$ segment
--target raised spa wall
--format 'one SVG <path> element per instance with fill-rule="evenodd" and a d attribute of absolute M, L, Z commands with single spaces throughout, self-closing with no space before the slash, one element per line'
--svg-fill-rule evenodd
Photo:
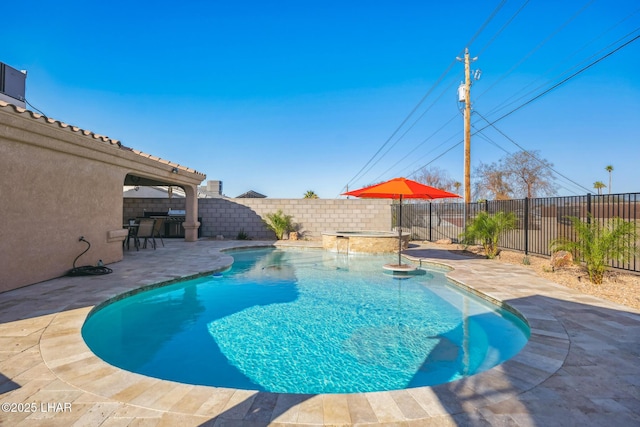
<path fill-rule="evenodd" d="M 398 232 L 363 231 L 355 232 L 337 232 L 322 232 L 322 238 L 323 248 L 328 251 L 342 253 L 392 253 L 398 251 Z M 402 232 L 402 250 L 407 249 L 410 238 L 410 233 Z"/>

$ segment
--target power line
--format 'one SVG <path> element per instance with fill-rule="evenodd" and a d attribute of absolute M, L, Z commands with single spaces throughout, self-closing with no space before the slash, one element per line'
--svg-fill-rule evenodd
<path fill-rule="evenodd" d="M 484 47 L 478 52 L 478 56 L 481 56 L 484 52 L 497 38 L 511 23 L 528 4 L 530 0 L 526 0 L 522 6 L 518 9 L 496 33 Z"/>
<path fill-rule="evenodd" d="M 489 91 L 507 77 L 511 74 L 527 60 L 537 51 L 541 48 L 554 37 L 563 29 L 589 7 L 595 0 L 590 0 L 579 10 L 575 13 L 566 21 L 559 27 L 535 47 L 531 50 L 523 57 L 509 70 L 504 74 L 483 92 L 476 98 L 478 99 Z"/>
<path fill-rule="evenodd" d="M 630 40 L 584 67 L 536 96 L 530 99 L 514 109 L 495 120 L 480 130 L 483 130 L 502 120 L 517 111 L 559 87 L 580 74 L 617 52 L 630 44 L 640 38 L 640 35 Z"/>
<path fill-rule="evenodd" d="M 530 157 L 535 160 L 544 167 L 550 170 L 557 175 L 563 178 L 573 184 L 577 187 L 589 192 L 590 190 L 556 170 L 548 164 L 544 162 L 538 158 L 533 154 L 523 147 L 497 127 L 482 115 L 476 110 L 473 112 L 480 117 L 485 121 L 493 128 L 509 141 Z M 511 154 L 503 148 L 497 145 L 497 143 L 491 142 L 496 146 L 509 154 Z M 478 129 L 477 133 L 481 133 L 482 131 Z"/>
<path fill-rule="evenodd" d="M 408 121 L 411 117 L 418 109 L 426 99 L 440 83 L 453 67 L 456 61 L 452 61 L 452 62 L 442 75 L 438 79 L 434 85 L 432 86 L 400 124 L 374 154 L 346 185 L 342 190 L 344 190 L 350 184 L 360 177 L 360 176 L 365 169 L 378 155 L 384 148 L 395 136 L 400 130 Z"/>
<path fill-rule="evenodd" d="M 485 21 L 481 27 L 479 28 L 471 39 L 467 44 L 467 47 L 470 47 L 478 36 L 482 33 L 487 26 L 493 19 L 504 5 L 506 2 L 506 0 L 503 0 L 494 10 L 491 14 Z"/>
<path fill-rule="evenodd" d="M 494 127 L 495 123 L 499 122 L 529 104 L 561 86 L 580 74 L 617 52 L 624 48 L 638 39 L 640 36 L 637 36 L 628 41 L 579 70 L 548 89 L 537 95 L 498 118 L 490 122 L 485 126 L 479 129 L 476 133 L 484 130 L 490 127 Z M 427 166 L 431 163 L 464 142 L 462 140 L 454 145 L 437 157 L 414 171 L 410 175 L 416 173 L 421 169 Z M 578 184 L 581 188 L 585 188 Z"/>
<path fill-rule="evenodd" d="M 372 163 L 369 167 L 363 174 L 364 175 L 368 173 L 372 168 L 382 160 L 382 158 L 390 152 L 392 148 L 396 146 L 417 124 L 431 109 L 446 93 L 448 93 L 451 88 L 455 83 L 454 79 L 451 84 L 444 89 L 441 93 L 427 108 L 405 131 L 392 145 L 388 147 L 386 151 L 376 161 Z M 410 152 L 416 151 L 415 150 L 424 143 L 425 142 L 422 142 Z M 380 177 L 383 173 L 373 180 L 374 181 Z M 391 168 L 396 165 L 394 164 Z M 403 159 L 407 157 L 406 155 Z"/>
<path fill-rule="evenodd" d="M 456 63 L 455 58 L 434 84 L 411 111 L 391 135 L 365 164 L 345 186 L 342 190 L 348 187 L 353 182 L 360 177 L 363 172 L 369 165 L 380 153 L 384 148 L 395 136 L 422 104 L 426 99 L 448 74 Z M 475 40 L 492 20 L 498 12 L 505 4 L 507 0 L 502 0 L 501 2 L 494 10 L 472 37 L 467 45 L 468 46 L 472 44 Z"/>
<path fill-rule="evenodd" d="M 480 131 L 478 131 L 473 134 L 479 137 L 503 151 L 509 155 L 512 155 L 509 151 Z M 555 181 L 554 184 L 563 189 L 575 195 L 582 194 L 582 192 L 578 193 L 574 191 Z M 547 167 L 546 163 L 542 162 L 543 167 Z M 526 154 L 533 156 L 532 152 Z"/>
<path fill-rule="evenodd" d="M 431 160 L 431 161 L 423 165 L 419 168 L 408 174 L 407 176 L 411 176 L 415 174 L 421 170 L 445 155 L 446 154 L 458 146 L 462 144 L 463 144 L 464 140 L 461 140 L 446 150 L 436 157 Z"/>
<path fill-rule="evenodd" d="M 429 140 L 442 130 L 450 123 L 454 120 L 458 118 L 458 114 L 456 114 L 428 137 L 406 154 L 400 159 L 386 170 L 372 180 L 375 182 L 388 172 L 410 156 Z M 436 146 L 430 151 L 424 155 L 410 163 L 407 167 L 415 163 L 424 157 L 443 145 L 453 137 L 449 138 L 440 144 Z"/>
<path fill-rule="evenodd" d="M 580 64 L 587 62 L 598 55 L 598 54 L 633 35 L 636 32 L 640 31 L 640 27 L 630 32 L 616 40 L 584 60 L 561 73 L 557 78 L 568 73 L 572 70 L 580 66 Z M 510 102 L 506 103 L 509 99 L 513 99 L 517 94 L 515 94 L 503 102 L 502 106 L 499 106 L 490 111 L 488 114 L 492 114 L 497 111 L 504 109 L 538 90 L 544 86 L 544 83 L 543 83 Z M 519 91 L 522 92 L 527 87 L 534 83 L 536 79 L 522 89 Z M 588 43 L 582 48 L 579 51 L 598 38 L 602 36 L 602 34 L 595 39 Z M 632 14 L 632 15 L 640 11 L 640 8 Z M 576 52 L 570 56 L 576 55 Z"/>

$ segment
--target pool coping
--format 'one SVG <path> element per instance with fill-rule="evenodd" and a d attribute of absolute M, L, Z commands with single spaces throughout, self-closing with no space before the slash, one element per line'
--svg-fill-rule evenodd
<path fill-rule="evenodd" d="M 561 371 L 570 352 L 571 338 L 563 323 L 546 307 L 530 303 L 527 298 L 541 293 L 571 300 L 585 301 L 594 306 L 623 310 L 631 315 L 634 322 L 640 323 L 640 316 L 632 309 L 580 294 L 538 277 L 528 270 L 514 266 L 505 270 L 491 261 L 468 258 L 431 248 L 420 247 L 407 250 L 408 258 L 451 268 L 446 277 L 485 298 L 499 302 L 522 314 L 531 329 L 529 341 L 515 357 L 487 371 L 447 384 L 403 390 L 349 394 L 294 395 L 182 384 L 148 377 L 111 366 L 93 354 L 82 339 L 81 329 L 87 316 L 95 307 L 124 292 L 133 292 L 141 287 L 139 282 L 115 286 L 108 291 L 93 296 L 94 305 L 81 301 L 70 301 L 65 309 L 48 314 L 49 322 L 41 331 L 37 348 L 42 361 L 54 379 L 60 381 L 66 393 L 77 396 L 74 401 L 106 404 L 119 408 L 120 413 L 142 413 L 144 417 L 158 419 L 181 419 L 185 425 L 198 425 L 208 422 L 216 424 L 235 422 L 239 425 L 398 425 L 424 425 L 428 422 L 443 422 L 480 414 L 486 419 L 503 403 L 517 401 L 519 396 L 534 389 Z M 273 242 L 225 242 L 221 244 L 198 242 L 205 254 L 215 259 L 204 272 L 211 273 L 228 267 L 233 260 L 224 250 L 240 248 L 273 246 Z M 47 286 L 55 288 L 55 281 L 67 283 L 68 278 L 45 282 Z M 165 283 L 181 280 L 184 274 L 166 279 Z M 0 422 L 5 417 L 11 420 L 13 414 L 0 414 Z M 509 282 L 518 281 L 526 282 L 514 288 Z M 106 275 L 101 282 L 108 283 L 109 279 Z M 8 397 L 0 393 L 3 403 Z M 155 286 L 152 279 L 146 286 Z M 32 285 L 34 292 L 41 285 Z M 13 382 L 19 383 L 19 374 Z M 4 329 L 0 327 L 0 339 Z M 28 420 L 32 414 L 21 419 Z"/>

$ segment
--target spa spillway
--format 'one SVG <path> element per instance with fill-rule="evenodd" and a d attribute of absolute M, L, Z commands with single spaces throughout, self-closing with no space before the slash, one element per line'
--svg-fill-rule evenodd
<path fill-rule="evenodd" d="M 322 235 L 323 248 L 329 251 L 341 253 L 390 253 L 397 252 L 398 248 L 398 233 L 391 231 L 333 231 L 331 232 L 323 232 Z M 402 249 L 407 249 L 410 237 L 410 232 L 402 232 Z"/>

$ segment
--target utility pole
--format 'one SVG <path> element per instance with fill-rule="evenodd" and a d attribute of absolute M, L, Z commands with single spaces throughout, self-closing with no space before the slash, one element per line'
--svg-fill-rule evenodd
<path fill-rule="evenodd" d="M 464 61 L 465 71 L 465 81 L 463 85 L 461 84 L 458 90 L 459 102 L 465 102 L 464 115 L 464 198 L 465 204 L 471 203 L 471 195 L 470 172 L 471 162 L 470 158 L 471 126 L 471 103 L 470 99 L 471 77 L 470 62 L 477 60 L 477 57 L 470 59 L 469 51 L 466 47 L 464 58 L 455 58 L 460 61 Z"/>

